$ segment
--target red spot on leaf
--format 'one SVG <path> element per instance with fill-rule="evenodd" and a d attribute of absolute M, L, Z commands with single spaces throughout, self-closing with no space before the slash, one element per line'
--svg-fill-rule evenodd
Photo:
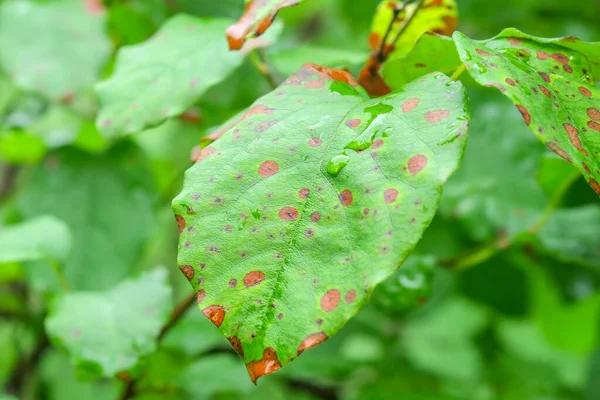
<path fill-rule="evenodd" d="M 319 222 L 321 218 L 321 216 L 319 212 L 313 212 L 310 217 L 311 221 L 317 223 L 315 222 Z"/>
<path fill-rule="evenodd" d="M 349 304 L 353 303 L 355 300 L 357 296 L 356 290 L 352 289 L 348 291 L 345 296 L 345 302 Z"/>
<path fill-rule="evenodd" d="M 265 375 L 273 373 L 281 368 L 281 364 L 278 359 L 275 349 L 269 347 L 264 350 L 262 359 L 251 362 L 247 364 L 247 369 L 250 377 L 254 384 L 259 378 Z"/>
<path fill-rule="evenodd" d="M 384 141 L 380 139 L 378 139 L 374 141 L 371 146 L 372 149 L 377 149 L 382 147 L 384 143 Z"/>
<path fill-rule="evenodd" d="M 301 199 L 306 199 L 308 198 L 310 194 L 310 190 L 308 188 L 304 188 L 300 190 L 298 194 Z"/>
<path fill-rule="evenodd" d="M 547 60 L 550 56 L 550 54 L 546 52 L 542 51 L 538 51 L 537 54 L 537 58 L 540 60 Z"/>
<path fill-rule="evenodd" d="M 431 111 L 426 113 L 425 116 L 425 120 L 429 123 L 433 124 L 439 122 L 444 119 L 450 116 L 450 111 L 446 110 L 434 110 L 436 111 Z"/>
<path fill-rule="evenodd" d="M 409 172 L 413 175 L 415 175 L 422 171 L 427 165 L 428 163 L 428 159 L 426 156 L 422 155 L 415 155 L 409 160 L 408 164 L 408 168 Z"/>
<path fill-rule="evenodd" d="M 548 97 L 552 97 L 552 95 L 549 89 L 542 85 L 538 85 L 540 89 L 543 93 L 544 95 Z"/>
<path fill-rule="evenodd" d="M 225 315 L 225 311 L 223 307 L 216 305 L 211 306 L 207 307 L 202 310 L 203 313 L 215 326 L 220 327 L 224 321 Z"/>
<path fill-rule="evenodd" d="M 328 337 L 324 332 L 320 332 L 309 335 L 302 342 L 298 348 L 298 356 L 306 350 L 314 347 L 324 342 Z"/>
<path fill-rule="evenodd" d="M 506 78 L 505 82 L 511 86 L 515 87 L 516 85 L 515 81 L 509 78 Z"/>
<path fill-rule="evenodd" d="M 491 55 L 491 54 L 481 49 L 477 48 L 476 51 L 479 55 L 486 57 L 490 57 Z"/>
<path fill-rule="evenodd" d="M 592 92 L 588 89 L 584 87 L 579 87 L 578 89 L 580 93 L 587 97 L 591 97 L 592 96 Z"/>
<path fill-rule="evenodd" d="M 330 312 L 334 310 L 339 304 L 341 295 L 339 290 L 335 289 L 329 289 L 323 296 L 320 303 L 322 310 L 326 312 Z"/>
<path fill-rule="evenodd" d="M 521 114 L 526 124 L 529 125 L 531 124 L 531 116 L 529 112 L 525 107 L 521 105 L 516 105 L 517 108 Z"/>
<path fill-rule="evenodd" d="M 298 212 L 294 207 L 291 207 L 287 206 L 289 207 L 284 207 L 280 209 L 278 214 L 281 219 L 285 221 L 296 221 L 298 218 L 299 213 Z"/>
<path fill-rule="evenodd" d="M 550 149 L 550 150 L 554 152 L 562 158 L 569 162 L 572 162 L 572 159 L 567 152 L 564 151 L 559 145 L 554 142 L 546 142 L 546 147 Z"/>
<path fill-rule="evenodd" d="M 395 202 L 398 196 L 398 191 L 395 189 L 386 189 L 384 193 L 384 199 L 386 203 L 390 204 Z"/>
<path fill-rule="evenodd" d="M 179 227 L 179 230 L 180 234 L 182 233 L 186 226 L 186 222 L 184 218 L 183 217 L 179 215 L 175 215 L 175 217 Z"/>
<path fill-rule="evenodd" d="M 263 177 L 269 177 L 275 174 L 279 171 L 279 167 L 277 163 L 273 160 L 269 160 L 264 162 L 259 166 L 258 173 Z"/>
<path fill-rule="evenodd" d="M 600 197 L 600 185 L 596 180 L 592 179 L 590 179 L 589 184 Z"/>
<path fill-rule="evenodd" d="M 585 162 L 582 162 L 582 166 L 587 174 L 589 175 L 591 174 L 591 170 L 590 169 Z"/>
<path fill-rule="evenodd" d="M 319 79 L 319 80 L 310 81 L 305 83 L 304 86 L 307 88 L 320 88 L 324 87 L 325 83 L 324 80 Z"/>
<path fill-rule="evenodd" d="M 348 206 L 352 204 L 353 200 L 353 196 L 351 191 L 349 190 L 345 190 L 340 193 L 338 197 L 340 201 L 343 206 Z"/>
<path fill-rule="evenodd" d="M 231 345 L 234 350 L 242 357 L 244 356 L 244 353 L 242 345 L 240 339 L 234 336 L 232 336 L 227 338 Z"/>
<path fill-rule="evenodd" d="M 321 146 L 322 142 L 323 141 L 319 138 L 311 138 L 308 143 L 312 147 L 317 147 Z"/>
<path fill-rule="evenodd" d="M 567 132 L 569 137 L 569 138 L 574 147 L 581 151 L 585 156 L 589 155 L 587 151 L 583 147 L 581 142 L 579 138 L 579 132 L 573 125 L 566 123 L 562 125 Z"/>
<path fill-rule="evenodd" d="M 250 271 L 244 278 L 244 285 L 247 287 L 251 287 L 256 286 L 262 282 L 265 278 L 265 276 L 263 272 L 259 271 Z"/>
<path fill-rule="evenodd" d="M 194 160 L 197 162 L 205 159 L 216 152 L 215 148 L 212 147 L 212 146 L 208 146 L 203 149 L 197 154 L 193 156 Z"/>
<path fill-rule="evenodd" d="M 179 268 L 180 270 L 186 278 L 190 281 L 194 278 L 195 272 L 194 268 L 190 265 L 180 265 Z"/>
<path fill-rule="evenodd" d="M 545 82 L 550 83 L 551 81 L 551 80 L 548 74 L 547 74 L 543 72 L 538 72 L 539 76 L 542 77 L 542 78 Z"/>
<path fill-rule="evenodd" d="M 346 126 L 347 126 L 352 129 L 354 129 L 360 125 L 361 121 L 360 119 L 352 119 L 347 121 L 346 122 Z"/>
<path fill-rule="evenodd" d="M 420 103 L 420 99 L 416 98 L 411 98 L 407 100 L 402 104 L 402 111 L 406 113 L 411 111 L 415 109 L 419 104 Z"/>
<path fill-rule="evenodd" d="M 235 279 L 230 279 L 229 283 L 228 281 L 228 286 L 231 288 L 235 288 L 237 285 L 237 280 Z"/>
<path fill-rule="evenodd" d="M 197 295 L 197 304 L 200 304 L 205 298 L 206 297 L 206 293 L 204 289 L 200 289 L 202 290 L 198 290 Z"/>
<path fill-rule="evenodd" d="M 600 120 L 600 112 L 598 109 L 594 108 L 588 108 L 587 113 L 588 116 L 593 120 Z"/>
<path fill-rule="evenodd" d="M 551 55 L 551 56 L 554 60 L 562 64 L 568 64 L 570 60 L 569 59 L 568 57 L 561 53 L 555 53 Z"/>
<path fill-rule="evenodd" d="M 587 124 L 589 128 L 598 132 L 600 132 L 600 124 L 596 122 L 592 121 L 589 121 Z"/>

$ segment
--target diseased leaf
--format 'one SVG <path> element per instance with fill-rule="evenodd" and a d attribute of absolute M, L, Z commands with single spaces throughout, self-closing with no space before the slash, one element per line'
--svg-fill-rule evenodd
<path fill-rule="evenodd" d="M 456 46 L 451 38 L 433 33 L 425 33 L 418 40 L 413 47 L 408 53 L 384 62 L 381 72 L 383 78 L 388 86 L 393 89 L 397 90 L 407 83 L 431 72 L 440 72 L 450 75 L 461 65 L 461 61 L 456 50 Z"/>
<path fill-rule="evenodd" d="M 71 234 L 68 227 L 63 221 L 51 216 L 42 216 L 16 225 L 0 227 L 0 263 L 19 262 L 45 260 L 50 260 L 58 262 L 63 261 L 68 257 L 71 249 Z"/>
<path fill-rule="evenodd" d="M 589 59 L 583 54 L 565 47 L 560 47 L 564 39 L 549 43 L 547 39 L 540 39 L 524 35 L 514 36 L 516 30 L 509 30 L 488 41 L 475 41 L 458 32 L 454 36 L 461 58 L 476 81 L 483 85 L 496 87 L 514 102 L 521 113 L 526 124 L 547 147 L 578 168 L 592 187 L 600 196 L 600 91 L 595 85 L 591 75 L 593 66 Z M 578 43 L 577 47 L 600 52 L 600 44 L 584 44 L 569 38 L 569 42 Z"/>
<path fill-rule="evenodd" d="M 82 90 L 92 85 L 97 79 L 103 65 L 110 55 L 111 43 L 104 33 L 104 13 L 93 13 L 86 10 L 84 2 L 79 0 L 58 0 L 50 2 L 39 2 L 28 0 L 4 1 L 0 8 L 0 62 L 16 84 L 24 89 L 43 93 L 53 99 L 66 101 Z"/>
<path fill-rule="evenodd" d="M 269 55 L 269 59 L 277 71 L 287 76 L 291 75 L 308 62 L 312 62 L 326 67 L 342 69 L 351 67 L 363 63 L 365 58 L 368 54 L 364 51 L 356 50 L 350 50 L 326 47 L 315 46 L 310 45 L 299 45 L 292 48 L 283 49 Z"/>
<path fill-rule="evenodd" d="M 230 50 L 238 50 L 242 48 L 246 40 L 253 37 L 262 35 L 272 24 L 277 14 L 282 8 L 298 5 L 306 0 L 246 0 L 246 7 L 244 12 L 240 19 L 234 24 L 228 27 L 226 31 L 227 38 Z"/>
<path fill-rule="evenodd" d="M 180 228 L 179 267 L 197 292 L 199 306 L 245 359 L 252 381 L 287 364 L 305 350 L 319 344 L 334 334 L 365 304 L 372 289 L 395 271 L 416 244 L 432 219 L 440 199 L 443 184 L 459 164 L 466 140 L 466 129 L 469 116 L 463 87 L 441 74 L 432 74 L 405 87 L 403 92 L 372 100 L 368 99 L 351 76 L 345 72 L 308 64 L 276 90 L 260 99 L 214 143 L 201 151 L 198 163 L 187 172 L 183 192 L 174 200 L 173 207 Z"/>
<path fill-rule="evenodd" d="M 45 322 L 46 331 L 53 342 L 67 350 L 72 361 L 78 369 L 78 375 L 91 379 L 101 377 L 113 377 L 122 372 L 128 372 L 137 365 L 140 359 L 155 350 L 157 338 L 163 325 L 168 318 L 172 306 L 171 291 L 165 270 L 160 269 L 147 273 L 138 278 L 124 281 L 107 292 L 78 292 L 66 294 L 55 302 Z"/>
<path fill-rule="evenodd" d="M 370 48 L 373 52 L 369 58 L 359 77 L 359 82 L 371 95 L 383 95 L 391 91 L 380 75 L 380 71 L 382 64 L 385 60 L 397 58 L 404 56 L 411 50 L 421 35 L 426 32 L 430 32 L 445 35 L 451 35 L 454 31 L 458 22 L 457 13 L 457 8 L 455 0 L 425 0 L 424 4 L 406 29 L 396 41 L 397 35 L 403 27 L 407 18 L 413 14 L 417 5 L 413 3 L 403 7 L 403 1 L 395 0 L 384 0 L 380 3 L 374 16 L 369 41 Z M 386 38 L 386 33 L 393 19 L 395 21 Z"/>
<path fill-rule="evenodd" d="M 231 21 L 223 19 L 203 19 L 182 14 L 173 17 L 150 39 L 140 44 L 122 48 L 118 54 L 114 74 L 107 80 L 97 84 L 95 90 L 101 105 L 96 125 L 106 137 L 111 138 L 137 132 L 160 123 L 168 118 L 182 114 L 209 88 L 222 80 L 243 61 L 242 54 L 229 52 L 222 33 Z"/>
<path fill-rule="evenodd" d="M 27 184 L 19 194 L 16 201 L 18 210 L 26 219 L 48 214 L 56 216 L 67 223 L 73 235 L 73 249 L 64 265 L 66 279 L 76 289 L 103 289 L 111 287 L 127 276 L 136 267 L 135 262 L 139 256 L 146 240 L 151 234 L 154 222 L 152 180 L 146 161 L 139 149 L 130 143 L 124 142 L 102 156 L 94 156 L 71 149 L 65 149 L 49 155 L 43 163 L 32 170 Z"/>

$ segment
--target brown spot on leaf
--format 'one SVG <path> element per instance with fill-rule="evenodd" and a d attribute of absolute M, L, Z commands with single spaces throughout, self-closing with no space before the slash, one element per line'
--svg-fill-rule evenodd
<path fill-rule="evenodd" d="M 415 109 L 419 104 L 420 103 L 420 99 L 416 98 L 411 98 L 407 100 L 402 104 L 402 111 L 406 113 L 411 111 Z"/>
<path fill-rule="evenodd" d="M 259 285 L 265 278 L 265 276 L 263 272 L 259 271 L 250 271 L 244 278 L 244 285 L 247 287 L 251 287 Z"/>
<path fill-rule="evenodd" d="M 592 179 L 590 179 L 589 184 L 600 197 L 600 185 L 596 180 Z"/>
<path fill-rule="evenodd" d="M 426 112 L 425 116 L 425 120 L 429 123 L 433 124 L 439 122 L 444 119 L 450 116 L 450 111 L 446 110 L 438 110 L 434 111 Z"/>
<path fill-rule="evenodd" d="M 200 289 L 202 290 L 198 290 L 197 295 L 197 304 L 199 304 L 203 301 L 206 296 L 206 293 L 204 289 Z"/>
<path fill-rule="evenodd" d="M 215 326 L 220 327 L 224 321 L 225 315 L 225 311 L 223 307 L 218 305 L 213 305 L 208 307 L 207 307 L 202 310 L 203 313 Z"/>
<path fill-rule="evenodd" d="M 319 138 L 311 138 L 308 143 L 312 147 L 317 147 L 321 146 L 322 142 L 323 141 Z"/>
<path fill-rule="evenodd" d="M 270 374 L 279 370 L 282 366 L 277 356 L 275 349 L 269 347 L 264 350 L 262 359 L 254 361 L 247 364 L 247 369 L 250 377 L 254 384 L 259 378 L 265 375 Z"/>
<path fill-rule="evenodd" d="M 354 129 L 358 127 L 360 125 L 361 121 L 360 119 L 352 119 L 345 122 L 346 126 L 352 129 Z"/>
<path fill-rule="evenodd" d="M 543 93 L 544 95 L 548 97 L 552 97 L 552 95 L 549 89 L 542 85 L 538 85 L 540 89 Z"/>
<path fill-rule="evenodd" d="M 598 109 L 594 108 L 588 108 L 587 113 L 588 116 L 593 120 L 600 120 L 600 112 Z"/>
<path fill-rule="evenodd" d="M 320 303 L 322 310 L 326 312 L 330 312 L 334 310 L 339 304 L 341 295 L 339 290 L 335 289 L 329 289 L 323 296 Z"/>
<path fill-rule="evenodd" d="M 243 349 L 242 344 L 239 338 L 234 336 L 232 336 L 227 338 L 231 345 L 234 350 L 242 357 L 244 356 L 244 353 Z"/>
<path fill-rule="evenodd" d="M 321 218 L 321 216 L 319 212 L 313 212 L 310 217 L 311 221 L 317 223 L 315 222 L 319 222 Z"/>
<path fill-rule="evenodd" d="M 506 78 L 505 82 L 511 86 L 515 87 L 516 85 L 515 81 L 509 78 Z"/>
<path fill-rule="evenodd" d="M 568 73 L 571 74 L 573 73 L 573 68 L 569 65 L 563 65 L 563 70 Z"/>
<path fill-rule="evenodd" d="M 386 203 L 390 204 L 395 202 L 398 196 L 398 191 L 395 189 L 386 189 L 384 193 L 384 199 Z"/>
<path fill-rule="evenodd" d="M 301 199 L 306 199 L 308 198 L 310 194 L 310 190 L 307 188 L 302 188 L 299 192 L 298 194 Z"/>
<path fill-rule="evenodd" d="M 324 80 L 320 79 L 319 80 L 315 80 L 307 82 L 303 85 L 307 88 L 320 88 L 324 87 L 325 83 Z"/>
<path fill-rule="evenodd" d="M 582 86 L 578 88 L 578 89 L 580 93 L 587 97 L 591 97 L 592 96 L 592 92 L 588 89 Z"/>
<path fill-rule="evenodd" d="M 279 171 L 279 167 L 277 163 L 275 161 L 269 160 L 264 162 L 263 162 L 258 169 L 258 173 L 262 176 L 266 178 L 271 176 L 275 174 Z"/>
<path fill-rule="evenodd" d="M 581 151 L 584 155 L 588 156 L 589 155 L 587 151 L 583 147 L 581 142 L 579 138 L 579 132 L 573 125 L 566 123 L 562 125 L 567 132 L 569 137 L 569 138 L 574 147 Z"/>
<path fill-rule="evenodd" d="M 582 166 L 587 174 L 589 175 L 591 174 L 591 170 L 590 169 L 585 162 L 582 162 Z"/>
<path fill-rule="evenodd" d="M 531 116 L 529 112 L 525 107 L 521 105 L 516 105 L 517 108 L 521 114 L 526 124 L 529 125 L 531 124 Z"/>
<path fill-rule="evenodd" d="M 237 285 L 237 280 L 235 279 L 230 279 L 229 283 L 228 281 L 228 286 L 231 288 L 235 288 Z"/>
<path fill-rule="evenodd" d="M 281 208 L 278 214 L 281 219 L 285 221 L 296 221 L 298 218 L 299 213 L 298 212 L 294 207 L 288 207 L 290 206 Z"/>
<path fill-rule="evenodd" d="M 542 78 L 545 82 L 550 83 L 551 81 L 551 80 L 548 74 L 547 74 L 543 72 L 538 72 L 538 73 Z"/>
<path fill-rule="evenodd" d="M 547 60 L 550 56 L 550 54 L 546 52 L 542 51 L 538 51 L 537 54 L 537 58 L 540 60 Z"/>
<path fill-rule="evenodd" d="M 569 155 L 569 154 L 564 151 L 559 145 L 554 142 L 545 142 L 546 146 L 552 151 L 554 152 L 562 158 L 569 162 L 572 162 L 572 158 Z"/>
<path fill-rule="evenodd" d="M 185 220 L 182 216 L 178 215 L 175 215 L 175 217 L 179 227 L 179 230 L 180 234 L 183 233 L 184 228 L 185 230 L 186 224 Z"/>
<path fill-rule="evenodd" d="M 559 53 L 555 53 L 551 55 L 551 56 L 554 60 L 560 63 L 565 65 L 569 63 L 569 58 L 564 55 L 565 54 Z"/>
<path fill-rule="evenodd" d="M 352 204 L 353 200 L 353 195 L 351 191 L 349 190 L 345 190 L 340 193 L 338 197 L 340 201 L 343 206 L 348 206 Z"/>
<path fill-rule="evenodd" d="M 194 268 L 190 265 L 180 265 L 179 268 L 180 270 L 186 278 L 190 281 L 194 278 L 195 272 Z"/>
<path fill-rule="evenodd" d="M 306 350 L 314 347 L 324 342 L 329 337 L 323 332 L 317 332 L 319 333 L 314 333 L 306 337 L 302 342 L 298 348 L 298 356 Z"/>
<path fill-rule="evenodd" d="M 199 151 L 199 152 L 193 155 L 193 161 L 197 161 L 195 162 L 201 161 L 207 158 L 211 155 L 215 153 L 216 150 L 211 146 L 207 146 Z"/>
<path fill-rule="evenodd" d="M 600 124 L 596 122 L 592 121 L 589 121 L 587 124 L 590 129 L 600 132 Z"/>
<path fill-rule="evenodd" d="M 476 51 L 479 55 L 486 57 L 490 57 L 491 55 L 491 54 L 481 49 L 477 48 Z"/>
<path fill-rule="evenodd" d="M 348 291 L 345 296 L 345 302 L 349 304 L 353 303 L 355 300 L 357 296 L 356 290 L 352 289 Z"/>
<path fill-rule="evenodd" d="M 420 172 L 426 167 L 428 163 L 428 159 L 426 156 L 422 155 L 415 155 L 409 160 L 408 165 L 408 169 L 410 173 L 414 176 Z"/>
<path fill-rule="evenodd" d="M 384 141 L 380 139 L 378 139 L 374 141 L 371 146 L 372 149 L 377 149 L 382 147 L 384 143 Z"/>

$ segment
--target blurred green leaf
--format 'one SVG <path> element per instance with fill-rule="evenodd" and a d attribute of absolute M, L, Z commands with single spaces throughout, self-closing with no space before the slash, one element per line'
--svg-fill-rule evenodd
<path fill-rule="evenodd" d="M 152 179 L 145 158 L 138 148 L 125 141 L 104 155 L 94 156 L 72 149 L 64 149 L 48 156 L 42 165 L 34 168 L 26 180 L 27 184 L 17 197 L 17 209 L 26 218 L 33 218 L 40 215 L 51 214 L 66 222 L 73 235 L 73 250 L 63 266 L 67 280 L 75 289 L 106 289 L 117 283 L 136 268 L 135 262 L 152 230 L 154 223 Z"/>
<path fill-rule="evenodd" d="M 242 62 L 242 55 L 236 52 L 229 52 L 223 33 L 231 21 L 219 19 L 202 19 L 185 15 L 177 15 L 166 22 L 160 30 L 150 39 L 140 44 L 123 48 L 118 53 L 114 74 L 108 79 L 96 85 L 96 90 L 101 106 L 96 125 L 107 138 L 114 138 L 125 134 L 137 132 L 156 125 L 171 117 L 182 114 L 209 88 L 222 80 Z"/>
<path fill-rule="evenodd" d="M 100 13 L 93 13 L 86 9 L 83 1 L 75 0 L 56 0 L 49 2 L 40 2 L 28 0 L 3 1 L 0 10 L 0 62 L 16 84 L 24 89 L 42 93 L 55 100 L 66 99 L 75 95 L 95 82 L 103 65 L 110 54 L 110 43 L 104 34 L 104 16 Z"/>
<path fill-rule="evenodd" d="M 285 76 L 289 76 L 298 70 L 306 63 L 313 63 L 332 68 L 348 68 L 363 63 L 369 53 L 358 50 L 350 50 L 334 48 L 321 47 L 308 44 L 282 49 L 272 53 L 269 58 L 276 70 Z"/>
<path fill-rule="evenodd" d="M 590 368 L 588 377 L 588 381 L 586 389 L 586 400 L 595 400 L 600 398 L 600 351 L 597 351 L 593 357 L 591 368 Z"/>
<path fill-rule="evenodd" d="M 236 355 L 217 355 L 209 356 L 194 362 L 185 370 L 179 378 L 178 383 L 190 398 L 198 399 L 207 398 L 213 398 L 218 395 L 231 394 L 247 394 L 252 390 L 253 386 L 251 382 L 247 379 L 247 373 L 242 363 L 240 363 Z"/>
<path fill-rule="evenodd" d="M 78 376 L 87 379 L 115 376 L 122 372 L 130 372 L 137 366 L 141 358 L 156 350 L 156 340 L 172 308 L 171 289 L 168 284 L 166 270 L 157 269 L 138 278 L 124 281 L 107 292 L 80 292 L 68 293 L 56 300 L 45 322 L 46 331 L 53 342 L 67 350 L 78 371 Z"/>
<path fill-rule="evenodd" d="M 555 155 L 549 154 L 543 157 L 541 161 L 540 168 L 536 177 L 537 181 L 547 195 L 550 196 L 554 195 L 564 184 L 572 179 L 573 174 L 577 171 L 575 167 L 564 160 Z"/>
<path fill-rule="evenodd" d="M 0 263 L 18 262 L 44 260 L 51 260 L 55 262 L 62 262 L 68 257 L 71 251 L 72 238 L 69 228 L 63 221 L 51 216 L 41 216 L 16 225 L 0 227 Z"/>
<path fill-rule="evenodd" d="M 489 323 L 489 313 L 480 306 L 460 297 L 453 297 L 445 299 L 444 303 L 420 316 L 416 316 L 407 321 L 402 334 L 403 347 L 407 358 L 417 367 L 443 378 L 467 381 L 477 381 L 481 376 L 483 361 L 482 357 L 474 342 L 474 337 L 484 329 Z"/>
<path fill-rule="evenodd" d="M 37 136 L 31 134 L 27 132 L 17 131 L 5 131 L 0 133 L 0 158 L 11 164 L 31 164 L 39 162 L 43 158 L 46 153 L 46 146 L 43 140 Z"/>

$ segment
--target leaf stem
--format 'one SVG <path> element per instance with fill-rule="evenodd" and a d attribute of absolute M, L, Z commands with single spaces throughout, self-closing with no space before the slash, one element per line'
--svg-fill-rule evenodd
<path fill-rule="evenodd" d="M 400 7 L 393 9 L 393 15 L 388 26 L 386 31 L 381 41 L 378 49 L 375 55 L 376 59 L 383 63 L 387 57 L 386 51 L 386 45 L 387 41 L 399 14 L 404 11 L 409 0 L 404 0 L 400 6 Z"/>
<path fill-rule="evenodd" d="M 192 293 L 189 295 L 176 305 L 171 314 L 170 318 L 162 328 L 156 342 L 160 343 L 167 333 L 179 322 L 186 312 L 196 301 L 197 297 L 196 293 Z M 135 379 L 128 380 L 124 390 L 119 400 L 128 400 L 133 398 L 136 394 L 136 388 L 138 381 Z"/>
<path fill-rule="evenodd" d="M 393 46 L 397 42 L 410 26 L 413 21 L 424 4 L 426 0 L 418 0 L 415 5 L 413 12 L 404 20 L 399 30 L 394 38 L 391 43 Z"/>
<path fill-rule="evenodd" d="M 266 53 L 263 49 L 256 49 L 250 52 L 249 57 L 253 65 L 260 74 L 264 76 L 269 84 L 269 85 L 273 91 L 279 86 L 275 78 L 267 60 Z"/>
<path fill-rule="evenodd" d="M 441 266 L 453 270 L 459 271 L 474 267 L 490 259 L 502 250 L 506 249 L 512 245 L 515 241 L 504 238 L 502 238 L 467 252 L 455 258 L 442 260 L 438 262 Z M 538 233 L 545 226 L 565 195 L 573 184 L 579 179 L 580 175 L 579 171 L 574 171 L 562 184 L 559 188 L 552 196 L 537 222 L 526 231 L 534 234 Z M 519 235 L 514 236 L 519 238 Z"/>
<path fill-rule="evenodd" d="M 450 79 L 453 81 L 457 81 L 460 76 L 465 72 L 466 68 L 467 67 L 463 64 L 461 64 L 459 68 L 454 72 Z"/>
<path fill-rule="evenodd" d="M 57 261 L 52 259 L 47 259 L 50 264 L 60 285 L 64 292 L 70 292 L 73 290 L 72 289 L 65 276 L 63 270 L 61 266 Z"/>

